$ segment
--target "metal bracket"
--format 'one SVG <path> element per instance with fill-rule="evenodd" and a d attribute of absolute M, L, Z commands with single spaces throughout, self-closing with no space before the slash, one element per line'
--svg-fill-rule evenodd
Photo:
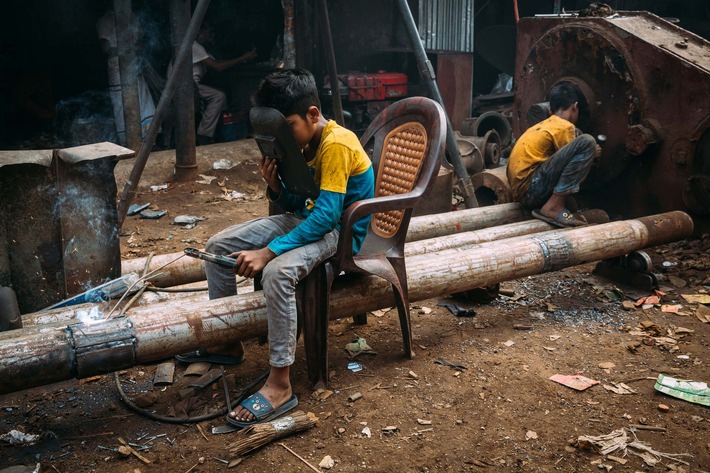
<path fill-rule="evenodd" d="M 658 281 L 656 277 L 652 272 L 653 267 L 650 257 L 644 251 L 637 251 L 624 256 L 602 261 L 598 263 L 593 271 L 593 274 L 609 279 L 618 283 L 649 292 L 658 287 Z"/>
<path fill-rule="evenodd" d="M 83 378 L 99 374 L 107 373 L 134 366 L 136 362 L 135 346 L 136 342 L 133 324 L 127 318 L 116 318 L 96 323 L 72 325 L 68 327 L 76 355 L 77 378 Z"/>

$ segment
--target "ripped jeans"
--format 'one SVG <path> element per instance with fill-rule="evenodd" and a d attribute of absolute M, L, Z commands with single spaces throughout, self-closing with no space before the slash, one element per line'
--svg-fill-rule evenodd
<path fill-rule="evenodd" d="M 532 179 L 528 190 L 523 196 L 520 201 L 523 206 L 530 209 L 540 208 L 553 195 L 570 195 L 579 192 L 580 185 L 585 180 L 592 165 L 596 154 L 596 141 L 590 134 L 583 134 L 572 141 L 557 151 L 533 171 Z"/>
<path fill-rule="evenodd" d="M 288 251 L 276 257 L 267 264 L 262 272 L 261 282 L 266 302 L 268 322 L 269 361 L 271 366 L 279 368 L 289 366 L 295 361 L 297 330 L 296 284 L 316 267 L 336 252 L 339 230 L 333 230 L 320 240 Z M 292 214 L 282 214 L 263 218 L 259 218 L 227 228 L 209 239 L 206 246 L 207 252 L 223 255 L 227 255 L 236 251 L 261 249 L 268 245 L 274 238 L 286 234 L 303 221 Z M 213 299 L 236 295 L 237 289 L 234 270 L 205 261 L 205 268 L 208 284 L 209 299 Z"/>

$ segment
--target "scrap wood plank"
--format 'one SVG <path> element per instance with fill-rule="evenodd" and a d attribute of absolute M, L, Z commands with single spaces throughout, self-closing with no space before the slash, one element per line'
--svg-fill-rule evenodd
<path fill-rule="evenodd" d="M 143 456 L 130 446 L 122 437 L 118 437 L 118 441 L 130 451 L 130 453 L 137 457 L 140 460 L 147 464 L 151 464 L 153 462 L 152 461 Z"/>

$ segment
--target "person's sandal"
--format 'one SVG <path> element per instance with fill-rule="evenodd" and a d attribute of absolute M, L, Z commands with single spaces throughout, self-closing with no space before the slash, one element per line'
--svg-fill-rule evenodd
<path fill-rule="evenodd" d="M 236 356 L 213 354 L 209 353 L 207 350 L 202 349 L 174 356 L 177 360 L 186 363 L 192 363 L 203 362 L 226 365 L 237 365 L 243 363 L 245 358 L 243 354 L 240 356 Z"/>
<path fill-rule="evenodd" d="M 577 227 L 587 225 L 587 222 L 582 217 L 578 218 L 573 213 L 566 209 L 564 209 L 558 213 L 555 217 L 549 217 L 541 213 L 540 209 L 536 209 L 531 212 L 533 217 L 555 226 L 562 228 L 573 227 Z"/>

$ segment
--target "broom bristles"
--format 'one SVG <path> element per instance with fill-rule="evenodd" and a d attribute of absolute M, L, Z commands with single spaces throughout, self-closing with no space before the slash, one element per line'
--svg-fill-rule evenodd
<path fill-rule="evenodd" d="M 235 436 L 235 441 L 228 446 L 230 451 L 234 457 L 239 457 L 260 447 L 272 441 L 313 427 L 318 419 L 312 412 L 307 414 L 302 411 L 297 411 L 290 415 L 282 417 L 271 421 L 250 426 L 238 432 Z"/>

